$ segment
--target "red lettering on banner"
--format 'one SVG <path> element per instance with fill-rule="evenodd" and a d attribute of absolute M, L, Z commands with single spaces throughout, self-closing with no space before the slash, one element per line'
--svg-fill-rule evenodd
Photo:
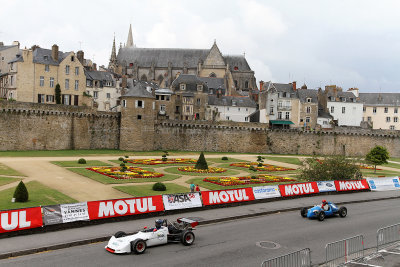
<path fill-rule="evenodd" d="M 250 201 L 255 199 L 252 188 L 242 188 L 240 189 L 225 190 L 211 191 L 204 191 L 202 192 L 203 202 L 204 205 L 211 205 L 229 203 L 246 201 Z"/>
<path fill-rule="evenodd" d="M 289 184 L 282 185 L 278 185 L 282 196 L 291 196 L 308 194 L 319 193 L 319 191 L 318 186 L 316 182 L 311 182 L 307 183 Z"/>
<path fill-rule="evenodd" d="M 88 211 L 90 220 L 128 215 L 146 213 L 155 212 L 164 210 L 162 195 L 157 195 L 159 196 L 154 196 L 138 198 L 124 199 L 115 200 L 95 201 L 88 202 Z"/>
<path fill-rule="evenodd" d="M 333 181 L 335 182 L 335 186 L 337 191 L 345 191 L 362 190 L 369 189 L 369 187 L 368 183 L 364 178 L 363 180 L 359 180 L 343 181 Z"/>
<path fill-rule="evenodd" d="M 31 208 L 17 210 L 1 211 L 0 214 L 0 233 L 35 228 L 43 226 L 42 215 L 40 206 L 39 207 Z"/>

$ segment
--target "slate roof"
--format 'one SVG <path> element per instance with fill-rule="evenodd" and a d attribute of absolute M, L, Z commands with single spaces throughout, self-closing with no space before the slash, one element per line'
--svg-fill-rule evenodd
<path fill-rule="evenodd" d="M 275 88 L 277 92 L 283 92 L 294 93 L 293 86 L 293 85 L 289 83 L 290 84 L 275 83 L 269 82 L 265 82 L 263 88 L 264 86 L 264 90 L 267 90 L 269 88 Z"/>
<path fill-rule="evenodd" d="M 236 101 L 236 105 L 234 106 L 241 107 L 248 107 L 255 108 L 258 106 L 257 105 L 253 100 L 248 97 L 244 97 L 226 96 L 221 96 L 219 99 L 217 96 L 213 95 L 209 95 L 208 98 L 208 103 L 209 105 L 220 106 L 233 106 L 231 102 Z"/>
<path fill-rule="evenodd" d="M 159 88 L 161 89 L 156 89 L 155 92 L 155 94 L 173 94 L 173 91 L 171 89 L 167 88 Z"/>
<path fill-rule="evenodd" d="M 155 98 L 155 96 L 153 96 L 151 92 L 148 92 L 146 88 L 146 84 L 142 82 L 133 80 L 134 79 L 127 79 L 127 83 L 128 91 L 127 93 L 121 96 L 122 97 L 134 97 L 151 98 Z"/>
<path fill-rule="evenodd" d="M 204 82 L 208 87 L 210 89 L 219 89 L 217 88 L 225 89 L 225 85 L 224 80 L 223 78 L 205 77 L 198 77 L 199 79 L 200 80 Z"/>
<path fill-rule="evenodd" d="M 310 89 L 298 89 L 297 92 L 298 97 L 302 103 L 307 103 L 307 98 L 311 98 L 311 103 L 318 103 L 318 90 Z"/>
<path fill-rule="evenodd" d="M 324 108 L 319 108 L 318 111 L 318 117 L 330 119 L 334 119 L 332 118 L 334 117 L 327 112 L 322 109 Z"/>
<path fill-rule="evenodd" d="M 20 52 L 18 53 L 17 53 L 16 57 L 8 62 L 9 63 L 20 62 L 24 62 L 23 58 Z"/>
<path fill-rule="evenodd" d="M 335 100 L 335 102 L 353 102 L 360 103 L 360 102 L 352 92 L 348 92 L 338 91 Z M 335 95 L 333 92 L 329 91 L 327 92 L 328 100 L 328 102 L 332 102 L 331 101 L 329 98 L 330 97 L 335 97 Z M 344 101 L 341 101 L 340 99 L 344 99 Z M 338 97 L 339 99 L 339 101 L 337 101 L 337 99 Z M 351 101 L 352 98 L 355 101 Z"/>
<path fill-rule="evenodd" d="M 186 84 L 186 90 L 184 91 L 197 91 L 197 85 L 201 84 L 202 86 L 203 84 L 203 92 L 208 92 L 208 88 L 207 84 L 200 79 L 196 75 L 188 74 L 182 74 L 172 82 L 171 87 L 175 89 L 175 90 L 179 90 L 179 86 L 181 83 Z"/>
<path fill-rule="evenodd" d="M 63 61 L 71 52 L 65 52 L 65 53 L 61 51 L 58 52 L 58 61 L 53 60 L 52 56 L 52 50 L 49 49 L 37 48 L 33 51 L 33 63 L 36 63 L 50 65 L 59 65 L 59 63 Z M 44 58 L 47 56 L 47 59 Z"/>
<path fill-rule="evenodd" d="M 17 47 L 17 45 L 12 45 L 6 46 L 2 45 L 4 46 L 0 46 L 0 51 L 2 51 L 10 48 Z"/>
<path fill-rule="evenodd" d="M 360 93 L 359 95 L 360 101 L 366 105 L 379 106 L 400 106 L 400 93 Z"/>
<path fill-rule="evenodd" d="M 85 71 L 86 79 L 91 80 L 96 80 L 101 81 L 112 82 L 113 80 L 112 74 L 110 72 L 100 71 Z"/>
<path fill-rule="evenodd" d="M 230 71 L 252 71 L 245 57 L 244 56 L 228 55 L 227 56 L 223 56 L 229 66 Z M 236 70 L 233 68 L 238 67 L 238 69 Z"/>

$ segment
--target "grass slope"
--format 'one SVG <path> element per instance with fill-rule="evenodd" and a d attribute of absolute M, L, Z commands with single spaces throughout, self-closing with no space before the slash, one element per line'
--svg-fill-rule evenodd
<path fill-rule="evenodd" d="M 74 161 L 51 161 L 51 163 L 61 167 L 84 167 L 103 166 L 112 166 L 111 164 L 103 162 L 104 161 L 94 160 L 88 160 L 87 159 L 86 164 L 80 164 L 79 165 L 78 160 Z"/>
<path fill-rule="evenodd" d="M 152 188 L 152 184 L 143 185 L 123 186 L 116 186 L 112 188 L 114 188 L 118 190 L 133 196 L 138 197 L 157 195 L 168 194 L 185 193 L 190 191 L 189 187 L 190 186 L 186 187 L 172 183 L 164 183 L 166 186 L 167 190 L 165 191 L 153 191 Z"/>
<path fill-rule="evenodd" d="M 11 183 L 15 182 L 21 180 L 17 178 L 5 177 L 0 177 L 0 186 Z"/>
<path fill-rule="evenodd" d="M 0 163 L 0 175 L 17 176 L 25 177 L 26 176 L 21 173 L 5 165 Z"/>

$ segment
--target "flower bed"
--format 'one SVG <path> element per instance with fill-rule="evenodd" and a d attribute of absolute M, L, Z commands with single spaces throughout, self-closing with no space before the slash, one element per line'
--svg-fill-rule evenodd
<path fill-rule="evenodd" d="M 360 169 L 369 169 L 374 170 L 374 167 L 366 164 L 361 164 L 359 165 Z M 321 164 L 325 163 L 324 162 L 323 160 L 317 159 L 317 162 Z M 383 169 L 377 168 L 375 169 L 377 170 L 381 170 Z"/>
<path fill-rule="evenodd" d="M 282 182 L 287 182 L 296 181 L 295 179 L 287 177 L 274 176 L 270 175 L 257 175 L 256 177 L 252 176 L 238 177 L 207 177 L 203 179 L 204 182 L 208 182 L 224 186 L 231 186 L 238 185 L 255 184 L 273 183 Z"/>
<path fill-rule="evenodd" d="M 143 159 L 127 160 L 127 162 L 134 164 L 150 165 L 167 164 L 192 164 L 196 163 L 196 160 L 192 159 L 185 159 L 179 158 L 175 158 L 173 159 L 168 159 L 165 161 L 164 161 L 161 159 Z"/>
<path fill-rule="evenodd" d="M 226 172 L 226 169 L 222 168 L 213 167 L 209 167 L 209 168 L 205 170 L 201 169 L 195 169 L 194 166 L 189 166 L 187 167 L 181 167 L 177 169 L 180 171 L 186 172 L 203 173 L 221 173 Z"/>
<path fill-rule="evenodd" d="M 90 168 L 85 168 L 88 170 L 93 171 L 100 174 L 105 175 L 114 179 L 126 179 L 147 178 L 158 178 L 164 176 L 164 174 L 155 172 L 148 171 L 137 167 L 125 167 L 127 168 L 125 172 L 121 172 L 121 167 L 94 167 Z"/>
<path fill-rule="evenodd" d="M 255 170 L 260 171 L 287 171 L 294 170 L 296 169 L 282 167 L 268 164 L 263 164 L 262 166 L 258 166 L 258 163 L 256 162 L 241 162 L 239 163 L 234 163 L 230 164 L 230 166 L 246 168 L 250 168 L 252 166 Z"/>

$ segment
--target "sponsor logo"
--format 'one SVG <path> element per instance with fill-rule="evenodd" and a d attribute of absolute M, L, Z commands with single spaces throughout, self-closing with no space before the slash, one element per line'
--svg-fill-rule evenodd
<path fill-rule="evenodd" d="M 286 185 L 284 186 L 285 194 L 288 196 L 292 195 L 307 194 L 313 193 L 316 191 L 312 188 L 312 184 L 310 183 L 306 183 L 304 184 L 296 184 Z"/>
<path fill-rule="evenodd" d="M 19 228 L 29 228 L 31 225 L 31 221 L 27 221 L 26 218 L 26 211 L 16 211 L 11 213 L 7 212 L 1 213 L 0 225 L 3 230 L 10 231 Z"/>
<path fill-rule="evenodd" d="M 238 189 L 236 190 L 229 190 L 223 191 L 209 192 L 209 200 L 210 204 L 219 203 L 224 203 L 240 201 L 244 201 L 249 200 L 249 196 L 247 196 L 246 191 L 245 189 Z"/>
<path fill-rule="evenodd" d="M 194 194 L 189 194 L 193 196 L 189 196 L 185 194 L 183 195 L 168 195 L 168 203 L 178 203 L 191 202 L 191 199 L 189 198 L 193 198 L 195 197 Z"/>
<path fill-rule="evenodd" d="M 157 236 L 160 241 L 164 239 L 165 237 L 164 233 L 158 233 Z"/>
<path fill-rule="evenodd" d="M 362 183 L 362 181 L 339 181 L 339 190 L 355 190 L 366 189 L 366 188 Z"/>
<path fill-rule="evenodd" d="M 258 194 L 263 193 L 274 193 L 279 190 L 276 188 L 256 188 L 258 189 L 254 189 L 254 193 Z"/>
<path fill-rule="evenodd" d="M 157 207 L 153 205 L 153 201 L 151 197 L 147 198 L 118 200 L 113 205 L 113 201 L 101 202 L 99 204 L 99 209 L 98 218 L 102 217 L 115 216 L 115 214 L 121 215 L 132 214 L 136 213 L 136 211 L 143 213 L 151 211 L 156 211 Z"/>
<path fill-rule="evenodd" d="M 397 179 L 393 179 L 394 186 L 396 187 L 400 187 L 399 180 Z"/>
<path fill-rule="evenodd" d="M 369 180 L 369 182 L 371 189 L 376 189 L 376 186 L 374 181 L 373 180 Z"/>

